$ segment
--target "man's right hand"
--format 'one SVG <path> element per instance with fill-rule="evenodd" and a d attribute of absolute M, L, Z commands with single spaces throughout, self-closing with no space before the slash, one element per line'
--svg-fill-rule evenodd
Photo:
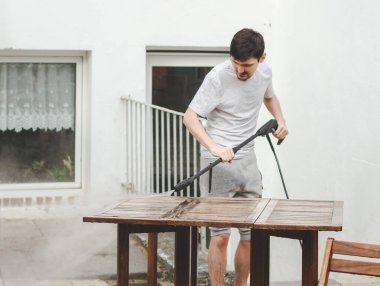
<path fill-rule="evenodd" d="M 231 147 L 222 147 L 216 144 L 209 136 L 200 122 L 197 113 L 195 112 L 189 107 L 186 111 L 184 117 L 183 122 L 189 131 L 197 140 L 197 141 L 207 149 L 208 149 L 211 154 L 216 157 L 221 158 L 223 162 L 231 162 L 234 157 L 234 153 Z"/>
<path fill-rule="evenodd" d="M 231 163 L 232 159 L 233 159 L 235 154 L 234 153 L 232 147 L 223 147 L 216 145 L 209 150 L 212 155 L 217 157 L 221 158 L 223 162 L 227 162 Z"/>

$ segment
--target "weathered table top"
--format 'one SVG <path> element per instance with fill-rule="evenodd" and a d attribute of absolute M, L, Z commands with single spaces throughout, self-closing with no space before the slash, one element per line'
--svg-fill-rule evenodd
<path fill-rule="evenodd" d="M 146 196 L 137 196 L 128 199 L 112 208 L 97 215 L 84 217 L 82 221 L 89 222 L 118 223 L 138 225 L 163 225 L 196 226 L 239 227 L 258 229 L 291 230 L 309 230 L 342 231 L 342 222 L 343 202 L 339 201 L 290 200 L 266 199 L 253 199 L 206 197 L 196 197 Z"/>

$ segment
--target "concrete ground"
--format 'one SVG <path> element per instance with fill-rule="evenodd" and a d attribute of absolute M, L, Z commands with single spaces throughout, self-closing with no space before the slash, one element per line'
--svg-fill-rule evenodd
<path fill-rule="evenodd" d="M 38 286 L 97 286 L 116 285 L 116 226 L 109 224 L 100 224 L 82 223 L 82 217 L 69 217 L 71 218 L 47 219 L 0 219 L 0 286 L 19 286 L 23 285 Z M 131 237 L 130 255 L 131 259 L 130 271 L 135 285 L 145 285 L 144 278 L 146 271 L 146 262 L 145 249 L 136 237 Z"/>

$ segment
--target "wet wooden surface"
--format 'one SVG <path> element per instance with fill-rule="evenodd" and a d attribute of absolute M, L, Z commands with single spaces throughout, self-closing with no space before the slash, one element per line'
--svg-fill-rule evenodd
<path fill-rule="evenodd" d="M 318 231 L 342 231 L 342 222 L 343 202 L 329 201 L 286 200 L 268 199 L 250 199 L 207 197 L 198 198 L 162 196 L 140 196 L 130 198 L 97 215 L 84 217 L 83 222 L 118 223 L 118 285 L 128 285 L 129 277 L 128 270 L 129 262 L 128 233 L 149 232 L 152 239 L 148 260 L 148 268 L 149 286 L 156 286 L 156 270 L 157 232 L 175 231 L 175 286 L 194 285 L 196 278 L 196 251 L 197 237 L 189 234 L 196 234 L 197 226 L 244 227 L 251 228 L 251 255 L 253 263 L 251 265 L 251 285 L 269 286 L 269 264 L 270 236 L 277 236 L 294 239 L 299 239 L 302 243 L 302 286 L 313 286 L 318 284 Z"/>
<path fill-rule="evenodd" d="M 84 217 L 84 221 L 89 222 L 122 223 L 137 225 L 172 225 L 191 226 L 246 227 L 255 229 L 298 230 L 325 230 L 340 231 L 342 227 L 342 216 L 343 202 L 327 201 L 288 200 L 266 199 L 253 199 L 206 197 L 197 198 L 185 197 L 157 196 L 141 196 L 130 198 L 112 208 L 97 215 Z"/>

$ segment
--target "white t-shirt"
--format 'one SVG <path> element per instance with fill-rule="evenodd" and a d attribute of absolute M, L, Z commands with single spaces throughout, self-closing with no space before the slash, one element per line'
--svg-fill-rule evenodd
<path fill-rule="evenodd" d="M 264 97 L 271 98 L 274 94 L 272 83 L 272 73 L 271 69 L 265 62 L 259 64 L 257 69 L 252 77 L 245 81 L 239 80 L 230 60 L 228 60 L 216 66 L 208 73 L 189 106 L 195 112 L 199 115 L 207 118 L 207 122 L 206 131 L 217 145 L 235 147 L 255 133 L 259 113 Z M 241 158 L 253 148 L 255 142 L 251 141 L 236 153 L 235 159 Z M 202 146 L 201 153 L 202 157 L 207 158 L 215 158 Z"/>

